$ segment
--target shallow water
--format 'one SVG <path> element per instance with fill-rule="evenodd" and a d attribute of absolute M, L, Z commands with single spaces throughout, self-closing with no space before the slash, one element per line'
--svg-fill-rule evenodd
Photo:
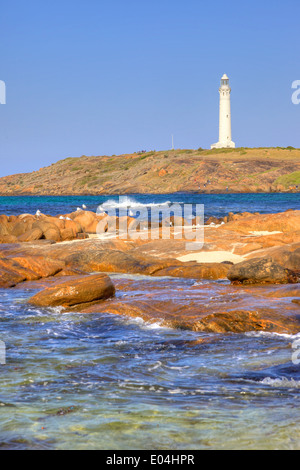
<path fill-rule="evenodd" d="M 20 289 L 0 291 L 0 336 L 7 344 L 7 364 L 0 366 L 1 377 L 0 404 L 1 423 L 0 440 L 2 448 L 65 449 L 182 449 L 300 449 L 300 417 L 299 408 L 300 366 L 293 365 L 291 343 L 297 336 L 255 333 L 219 335 L 161 328 L 159 323 L 148 324 L 139 319 L 131 319 L 108 314 L 87 315 L 52 309 L 39 309 L 26 305 L 25 301 L 35 291 Z M 194 340 L 200 337 L 210 341 L 196 345 Z M 192 282 L 184 279 L 183 284 Z"/>
<path fill-rule="evenodd" d="M 0 365 L 0 449 L 168 449 L 300 449 L 300 414 L 299 410 L 300 366 L 292 363 L 292 343 L 298 336 L 256 333 L 218 335 L 162 328 L 159 323 L 148 324 L 139 319 L 131 319 L 106 313 L 87 315 L 52 309 L 40 309 L 27 305 L 25 300 L 35 293 L 23 284 L 16 289 L 0 290 L 0 340 L 5 341 L 7 349 L 7 365 Z M 134 209 L 140 204 L 173 202 L 204 203 L 206 216 L 225 216 L 229 211 L 276 212 L 291 208 L 299 209 L 299 198 L 298 194 L 208 195 L 177 194 L 159 196 L 133 195 L 130 200 Z M 37 209 L 50 214 L 68 213 L 85 203 L 90 210 L 96 210 L 99 204 L 114 205 L 118 197 L 87 197 L 0 198 L 0 212 L 8 214 L 35 213 Z M 169 282 L 181 282 L 183 290 L 190 286 L 191 280 L 183 279 Z M 210 285 L 212 294 L 220 287 L 215 283 L 206 281 L 206 290 Z M 136 276 L 136 295 L 140 296 L 139 285 L 140 277 Z M 203 344 L 194 342 L 200 337 L 206 340 Z M 152 278 L 152 283 L 161 283 L 161 279 Z M 272 301 L 266 298 L 266 306 Z"/>

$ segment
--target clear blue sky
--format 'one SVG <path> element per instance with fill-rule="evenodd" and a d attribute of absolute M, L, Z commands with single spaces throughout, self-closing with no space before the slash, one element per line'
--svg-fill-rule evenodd
<path fill-rule="evenodd" d="M 300 79 L 299 54 L 300 0 L 205 1 L 199 0 L 11 0 L 0 4 L 0 79 L 7 83 L 7 105 L 0 105 L 0 139 L 1 175 L 36 170 L 63 158 L 85 155 L 109 155 L 133 152 L 141 149 L 158 150 L 170 148 L 173 133 L 176 148 L 207 148 L 218 139 L 218 88 L 221 75 L 227 73 L 232 85 L 232 134 L 237 146 L 289 146 L 300 147 L 300 105 L 296 106 L 291 103 L 292 81 Z"/>

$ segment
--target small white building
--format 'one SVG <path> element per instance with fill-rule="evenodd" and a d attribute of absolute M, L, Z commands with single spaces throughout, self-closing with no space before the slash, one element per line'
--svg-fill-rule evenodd
<path fill-rule="evenodd" d="M 229 78 L 225 73 L 221 79 L 221 85 L 219 89 L 220 96 L 219 119 L 219 141 L 211 146 L 211 149 L 218 148 L 235 148 L 235 144 L 232 140 L 231 133 L 231 112 L 230 97 L 231 89 L 229 85 Z"/>

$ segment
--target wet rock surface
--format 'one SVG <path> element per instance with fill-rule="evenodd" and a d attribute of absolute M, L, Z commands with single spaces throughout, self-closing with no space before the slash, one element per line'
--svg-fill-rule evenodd
<path fill-rule="evenodd" d="M 113 296 L 115 293 L 115 288 L 110 278 L 104 274 L 95 274 L 97 275 L 86 276 L 82 276 L 78 278 L 73 278 L 45 289 L 29 299 L 29 303 L 36 306 L 45 307 L 55 307 L 59 306 L 66 307 L 71 307 L 82 304 L 88 304 L 101 301 Z"/>
<path fill-rule="evenodd" d="M 227 275 L 228 279 L 233 283 L 246 284 L 279 284 L 298 283 L 300 280 L 300 272 L 299 275 L 295 272 L 285 268 L 271 259 L 273 258 L 254 258 L 256 259 L 247 260 L 231 267 Z"/>
<path fill-rule="evenodd" d="M 42 256 L 24 256 L 15 256 L 8 258 L 0 258 L 0 287 L 6 288 L 9 287 L 13 287 L 21 282 L 35 280 L 56 275 L 64 269 L 65 263 L 61 261 Z"/>
<path fill-rule="evenodd" d="M 253 286 L 243 287 L 206 281 L 202 283 L 186 281 L 184 285 L 177 279 L 160 281 L 148 280 L 134 280 L 114 279 L 117 291 L 116 297 L 100 305 L 94 305 L 82 310 L 85 313 L 105 312 L 140 319 L 150 323 L 158 323 L 164 327 L 184 329 L 200 332 L 229 333 L 242 333 L 250 331 L 261 331 L 283 333 L 297 333 L 300 327 L 299 308 L 291 299 L 281 295 L 283 286 Z M 264 299 L 270 294 L 274 297 L 268 301 L 268 308 Z"/>
<path fill-rule="evenodd" d="M 79 211 L 60 217 L 23 215 L 18 217 L 0 216 L 0 237 L 8 242 L 1 245 L 0 256 L 0 288 L 10 288 L 26 282 L 29 288 L 45 288 L 32 299 L 35 305 L 45 306 L 84 307 L 89 311 L 108 311 L 116 314 L 142 318 L 146 321 L 159 321 L 169 327 L 211 332 L 233 332 L 256 331 L 299 332 L 299 292 L 295 286 L 291 292 L 286 285 L 279 290 L 277 284 L 299 283 L 299 263 L 300 241 L 299 218 L 300 211 L 288 211 L 282 214 L 230 214 L 222 220 L 211 220 L 212 225 L 205 225 L 205 243 L 200 251 L 187 251 L 185 239 L 174 239 L 172 229 L 170 239 L 122 239 L 112 236 L 111 224 L 116 224 L 117 228 L 132 225 L 132 218 L 120 221 L 86 211 Z M 153 283 L 149 280 L 144 284 L 141 277 L 136 282 L 136 290 L 142 294 L 121 295 L 134 285 L 128 281 L 117 281 L 121 288 L 114 299 L 114 285 L 106 274 L 87 275 L 93 273 L 121 273 L 126 276 L 151 276 Z M 100 220 L 109 238 L 97 238 L 94 233 Z M 262 297 L 259 293 L 260 284 L 266 284 Z M 200 283 L 196 288 L 186 284 L 196 282 Z M 215 297 L 212 292 L 219 289 L 223 290 Z M 214 281 L 223 282 L 217 289 Z M 229 286 L 229 281 L 241 287 Z M 269 308 L 269 302 L 276 307 Z M 163 286 L 164 292 L 156 285 Z M 161 230 L 158 226 L 158 236 Z"/>

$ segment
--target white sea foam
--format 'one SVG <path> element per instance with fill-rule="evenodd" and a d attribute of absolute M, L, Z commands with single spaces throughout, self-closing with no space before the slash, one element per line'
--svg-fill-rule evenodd
<path fill-rule="evenodd" d="M 285 339 L 292 340 L 300 338 L 300 332 L 296 334 L 281 333 L 271 332 L 257 331 L 259 332 L 246 332 L 245 335 L 248 336 L 257 337 L 261 337 L 280 338 Z"/>
<path fill-rule="evenodd" d="M 121 340 L 118 341 L 114 344 L 117 346 L 121 346 L 127 344 L 127 341 Z"/>
<path fill-rule="evenodd" d="M 186 391 L 183 390 L 179 388 L 175 389 L 169 389 L 168 392 L 170 394 L 175 394 L 186 395 Z"/>
<path fill-rule="evenodd" d="M 161 322 L 149 323 L 151 322 L 145 322 L 145 327 L 149 329 L 169 329 L 165 327 L 164 327 Z"/>
<path fill-rule="evenodd" d="M 157 369 L 161 367 L 162 366 L 162 362 L 161 361 L 157 361 L 155 364 L 148 368 L 148 371 L 152 371 Z"/>
<path fill-rule="evenodd" d="M 139 325 L 141 328 L 153 330 L 158 329 L 164 329 L 168 330 L 171 329 L 167 327 L 162 325 L 162 322 L 156 321 L 158 322 L 153 322 L 155 323 L 145 321 L 143 318 L 139 317 L 124 317 L 123 320 L 127 323 L 133 323 Z"/>
<path fill-rule="evenodd" d="M 276 379 L 269 377 L 267 377 L 260 381 L 261 384 L 268 385 L 274 387 L 294 388 L 300 388 L 300 381 L 297 381 L 293 379 L 281 378 L 276 378 Z"/>
<path fill-rule="evenodd" d="M 66 313 L 68 312 L 64 312 L 65 310 L 65 308 L 61 306 L 56 306 L 58 307 L 49 307 L 49 309 L 52 313 L 53 311 L 53 314 L 57 314 L 58 315 L 62 313 L 62 312 Z"/>
<path fill-rule="evenodd" d="M 113 209 L 128 208 L 137 210 L 143 208 L 149 207 L 150 208 L 154 208 L 165 207 L 171 205 L 171 201 L 167 201 L 160 203 L 143 203 L 135 200 L 135 199 L 125 196 L 118 200 L 114 200 L 110 199 L 106 201 L 101 205 L 97 208 L 97 214 Z"/>
<path fill-rule="evenodd" d="M 168 369 L 175 370 L 181 370 L 189 368 L 191 366 L 164 366 Z"/>

